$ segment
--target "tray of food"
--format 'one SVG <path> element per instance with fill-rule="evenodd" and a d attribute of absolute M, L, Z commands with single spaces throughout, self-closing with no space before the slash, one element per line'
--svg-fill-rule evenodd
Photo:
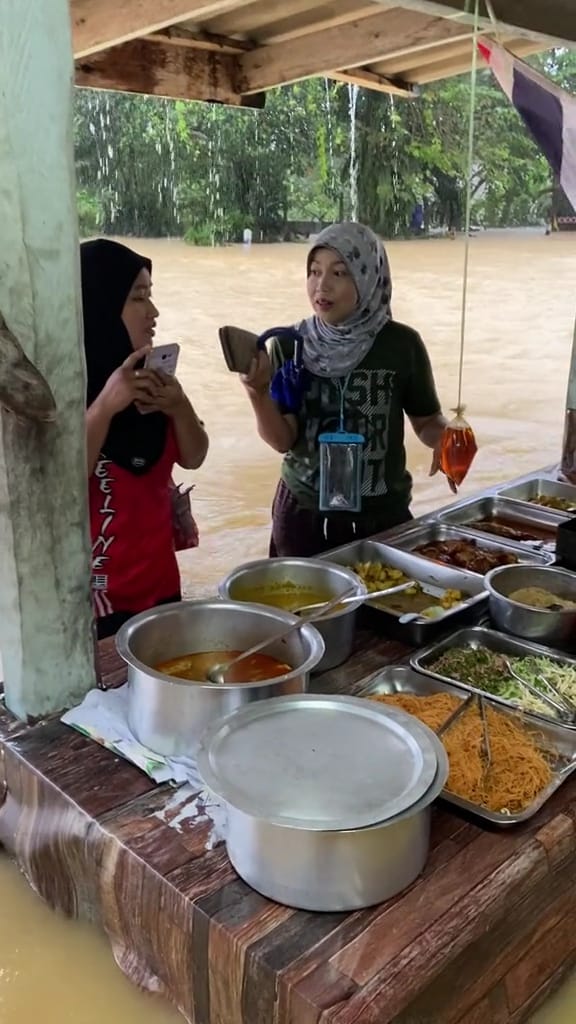
<path fill-rule="evenodd" d="M 497 494 L 502 497 L 519 502 L 552 510 L 558 515 L 568 516 L 576 513 L 576 487 L 553 479 L 545 478 L 532 478 L 523 482 L 502 487 L 497 490 Z"/>
<path fill-rule="evenodd" d="M 549 552 L 534 551 L 515 543 L 477 535 L 463 528 L 457 528 L 435 521 L 428 521 L 414 527 L 394 530 L 387 537 L 388 545 L 411 552 L 416 555 L 429 560 L 483 576 L 492 569 L 500 565 L 519 564 L 548 565 L 554 561 L 554 555 Z"/>
<path fill-rule="evenodd" d="M 487 698 L 484 703 L 486 733 L 488 738 L 489 762 L 487 758 L 484 728 L 478 703 L 474 699 L 441 737 L 449 758 L 450 770 L 448 781 L 441 798 L 464 812 L 500 828 L 506 828 L 523 823 L 534 816 L 576 768 L 576 733 L 550 721 L 545 722 L 498 705 Z M 420 674 L 406 666 L 391 666 L 374 678 L 360 696 L 401 708 L 437 731 L 462 704 L 468 695 L 451 683 Z"/>
<path fill-rule="evenodd" d="M 451 525 L 464 527 L 470 531 L 488 534 L 518 544 L 525 545 L 534 550 L 543 550 L 554 554 L 556 547 L 556 534 L 559 525 L 565 518 L 542 507 L 524 505 L 496 495 L 490 495 L 462 503 L 437 514 L 438 521 Z"/>
<path fill-rule="evenodd" d="M 524 711 L 542 720 L 556 722 L 561 728 L 575 730 L 576 724 L 569 707 L 576 703 L 576 660 L 554 650 L 481 627 L 464 629 L 416 653 L 410 661 L 414 669 L 438 679 L 487 696 L 496 703 Z M 542 678 L 552 684 L 553 690 L 548 688 Z"/>
<path fill-rule="evenodd" d="M 327 553 L 322 558 L 353 569 L 364 581 L 369 591 L 377 591 L 411 580 L 416 581 L 416 586 L 405 592 L 377 599 L 364 606 L 362 613 L 374 629 L 414 646 L 428 644 L 446 628 L 456 628 L 476 622 L 486 613 L 487 598 L 482 579 L 476 575 L 446 566 L 425 561 L 412 554 L 376 541 L 363 540 Z M 409 621 L 402 621 L 408 615 L 413 616 Z"/>

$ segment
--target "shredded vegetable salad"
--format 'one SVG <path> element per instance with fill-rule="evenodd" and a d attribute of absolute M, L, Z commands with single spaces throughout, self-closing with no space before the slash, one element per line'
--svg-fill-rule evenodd
<path fill-rule="evenodd" d="M 553 718 L 559 717 L 551 705 L 532 694 L 511 676 L 506 666 L 506 656 L 483 648 L 465 647 L 447 650 L 429 666 L 435 673 L 475 687 L 487 693 L 504 699 L 523 709 Z M 517 673 L 529 683 L 543 692 L 547 692 L 545 685 L 538 679 L 539 675 L 550 681 L 559 692 L 576 703 L 576 665 L 556 662 L 544 656 L 529 656 L 525 657 L 511 657 L 507 659 Z"/>

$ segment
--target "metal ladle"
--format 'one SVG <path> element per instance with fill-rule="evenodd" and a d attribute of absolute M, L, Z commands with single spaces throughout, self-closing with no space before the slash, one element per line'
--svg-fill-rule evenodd
<path fill-rule="evenodd" d="M 357 584 L 343 594 L 335 596 L 328 602 L 323 604 L 320 609 L 302 619 L 298 619 L 288 627 L 280 632 L 253 646 L 228 662 L 214 665 L 207 673 L 207 681 L 217 685 L 226 684 L 225 676 L 228 671 L 239 662 L 248 658 L 302 628 L 305 623 L 320 620 L 330 611 L 347 599 L 353 599 L 355 594 L 358 601 L 363 595 L 357 595 Z"/>
<path fill-rule="evenodd" d="M 402 592 L 416 586 L 418 582 L 410 580 L 401 584 L 395 586 L 361 595 L 355 595 L 340 599 L 339 604 L 345 605 L 352 603 L 362 604 L 372 600 Z M 326 602 L 319 602 L 313 604 L 305 605 L 295 610 L 295 614 L 301 615 L 303 612 L 307 613 L 316 609 L 326 609 Z"/>

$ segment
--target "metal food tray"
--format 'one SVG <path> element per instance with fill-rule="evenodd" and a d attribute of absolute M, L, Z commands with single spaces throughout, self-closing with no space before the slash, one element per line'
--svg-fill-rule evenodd
<path fill-rule="evenodd" d="M 384 609 L 376 603 L 367 603 L 362 610 L 363 615 L 375 630 L 380 629 L 392 638 L 402 641 L 411 646 L 420 647 L 431 642 L 448 628 L 452 629 L 477 622 L 487 611 L 487 596 L 481 576 L 427 560 L 383 543 L 363 539 L 322 555 L 321 558 L 345 566 L 351 566 L 358 562 L 378 562 L 401 571 L 421 584 L 442 589 L 457 589 L 468 595 L 468 599 L 453 609 L 447 611 L 441 618 L 417 620 L 403 624 L 399 623 L 400 613 Z"/>
<path fill-rule="evenodd" d="M 537 505 L 528 505 L 497 495 L 490 495 L 467 501 L 439 512 L 436 517 L 438 521 L 455 526 L 461 526 L 482 536 L 517 544 L 535 551 L 542 550 L 554 550 L 556 543 L 555 534 L 560 524 L 565 521 L 566 516 Z M 501 516 L 520 528 L 541 527 L 550 531 L 552 535 L 549 541 L 543 539 L 525 540 L 509 540 L 475 525 L 478 520 Z"/>
<path fill-rule="evenodd" d="M 576 658 L 570 657 L 557 650 L 517 638 L 483 627 L 475 627 L 461 630 L 415 653 L 410 660 L 411 666 L 417 671 L 437 680 L 454 685 L 469 692 L 480 693 L 492 702 L 508 709 L 513 709 L 542 723 L 553 723 L 562 730 L 576 733 L 576 724 L 533 711 L 525 711 L 509 700 L 486 692 L 472 685 L 441 674 L 433 670 L 433 663 L 446 651 L 455 648 L 469 647 L 475 649 L 484 648 L 492 652 L 510 656 L 524 657 L 528 656 L 545 657 L 550 660 L 576 668 Z"/>
<path fill-rule="evenodd" d="M 537 477 L 512 485 L 506 485 L 498 489 L 496 493 L 503 498 L 530 505 L 531 508 L 545 508 L 534 503 L 534 499 L 540 497 L 554 497 L 565 498 L 573 502 L 576 512 L 576 487 L 550 478 Z M 547 509 L 563 519 L 575 514 L 556 509 Z"/>
<path fill-rule="evenodd" d="M 415 549 L 425 544 L 436 542 L 465 540 L 474 542 L 477 547 L 481 549 L 509 552 L 517 557 L 519 564 L 528 564 L 540 566 L 550 565 L 554 560 L 554 555 L 548 552 L 534 551 L 521 544 L 497 539 L 488 534 L 475 532 L 467 528 L 456 528 L 432 519 L 415 526 L 397 528 L 387 535 L 387 544 L 403 550 L 412 552 L 418 558 L 427 563 L 432 562 L 435 566 L 444 564 L 416 553 Z M 464 571 L 468 574 L 483 578 L 483 574 L 474 573 L 469 570 L 458 570 L 458 567 L 450 567 L 457 571 Z"/>
<path fill-rule="evenodd" d="M 521 812 L 510 814 L 491 811 L 452 794 L 444 788 L 441 794 L 442 800 L 470 815 L 499 828 L 507 828 L 523 823 L 534 817 L 555 792 L 576 769 L 576 733 L 555 724 L 549 720 L 543 721 L 529 714 L 520 714 L 504 707 L 498 707 L 501 713 L 516 720 L 520 719 L 525 727 L 539 736 L 539 747 L 548 747 L 558 752 L 559 757 L 554 768 L 554 776 L 550 784 L 540 794 L 535 801 Z M 408 693 L 423 696 L 444 692 L 464 700 L 466 695 L 460 687 L 442 680 L 420 674 L 407 666 L 393 666 L 386 669 L 372 680 L 359 696 L 366 697 L 376 694 L 393 693 Z M 496 704 L 487 697 L 486 704 Z"/>

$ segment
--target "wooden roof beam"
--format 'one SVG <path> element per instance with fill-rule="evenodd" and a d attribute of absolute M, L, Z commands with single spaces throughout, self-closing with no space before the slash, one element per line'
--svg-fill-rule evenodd
<path fill-rule="evenodd" d="M 165 46 L 141 39 L 90 56 L 76 62 L 76 86 L 188 100 L 198 100 L 240 106 L 263 108 L 265 101 L 263 94 L 243 97 L 237 89 L 237 58 L 228 54 L 196 50 L 170 45 Z"/>
<path fill-rule="evenodd" d="M 367 6 L 358 6 L 357 0 L 350 2 L 342 2 L 337 4 L 322 5 L 307 15 L 299 18 L 287 18 L 270 26 L 266 33 L 265 44 L 271 44 L 285 42 L 301 37 L 309 33 L 341 26 L 370 17 L 378 13 L 378 9 L 372 2 Z"/>
<path fill-rule="evenodd" d="M 71 17 L 74 55 L 79 58 L 93 54 L 151 33 L 171 25 L 191 19 L 201 20 L 226 10 L 236 9 L 247 5 L 251 0 L 70 0 L 70 13 Z"/>
<path fill-rule="evenodd" d="M 305 15 L 320 4 L 322 0 L 252 0 L 240 9 L 227 11 L 210 18 L 205 25 L 206 30 L 219 34 L 229 35 L 266 36 L 268 27 L 286 19 L 293 20 Z M 335 0 L 339 7 L 342 0 Z M 374 10 L 378 11 L 377 3 Z"/>
<path fill-rule="evenodd" d="M 417 97 L 420 91 L 417 85 L 405 81 L 384 76 L 375 72 L 370 68 L 359 68 L 337 72 L 333 72 L 327 76 L 331 79 L 348 84 L 354 84 L 364 88 L 410 99 Z"/>
<path fill-rule="evenodd" d="M 364 66 L 393 54 L 446 39 L 464 38 L 470 34 L 469 27 L 439 18 L 415 17 L 413 13 L 396 8 L 388 12 L 321 32 L 316 32 L 286 43 L 261 46 L 239 58 L 239 86 L 242 93 L 249 94 L 312 76 L 350 69 L 356 66 Z"/>
<path fill-rule="evenodd" d="M 462 57 L 451 56 L 424 67 L 411 68 L 405 72 L 405 77 L 408 82 L 417 83 L 421 85 L 460 75 L 470 71 L 471 63 L 470 56 L 466 59 Z M 524 39 L 523 44 L 513 43 L 506 43 L 506 48 L 518 56 L 523 57 L 530 55 L 542 50 L 542 44 Z M 479 64 L 479 71 L 488 70 L 484 64 Z"/>
<path fill-rule="evenodd" d="M 453 60 L 455 65 L 461 65 L 463 70 L 471 68 L 472 36 L 462 41 L 449 43 L 442 43 L 424 50 L 416 50 L 372 64 L 370 70 L 386 77 L 394 78 L 396 75 L 407 80 L 409 72 L 419 71 L 431 65 Z M 543 49 L 543 44 L 528 40 L 509 37 L 503 40 L 503 45 L 520 56 L 537 52 Z"/>
<path fill-rule="evenodd" d="M 451 57 L 471 61 L 472 38 L 470 34 L 466 39 L 455 42 L 442 43 L 423 49 L 415 50 L 385 59 L 371 65 L 370 70 L 387 77 L 405 76 L 408 70 L 423 67 Z"/>
<path fill-rule="evenodd" d="M 522 35 L 537 41 L 544 40 L 542 49 L 563 44 L 576 45 L 576 20 L 574 0 L 492 0 L 492 6 L 499 26 L 503 32 L 514 35 Z M 400 0 L 403 7 L 432 16 L 448 16 L 452 13 L 457 13 L 470 25 L 473 21 L 473 3 L 468 3 L 468 12 L 464 12 L 465 0 Z M 487 10 L 481 2 L 484 16 L 482 22 L 483 28 L 492 31 L 492 25 Z"/>
<path fill-rule="evenodd" d="M 148 41 L 166 46 L 178 46 L 194 50 L 206 50 L 214 52 L 234 54 L 248 52 L 254 49 L 257 44 L 243 40 L 206 32 L 193 32 L 177 27 L 172 27 L 159 32 L 143 37 Z"/>

